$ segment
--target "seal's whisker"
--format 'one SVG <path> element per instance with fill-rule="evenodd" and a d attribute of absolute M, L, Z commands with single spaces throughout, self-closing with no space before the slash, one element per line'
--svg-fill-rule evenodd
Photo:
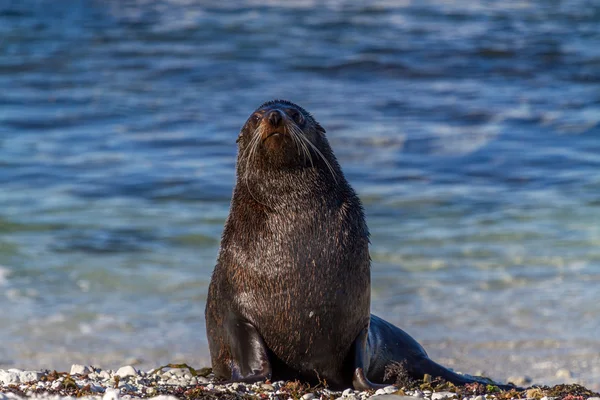
<path fill-rule="evenodd" d="M 290 136 L 294 142 L 296 146 L 297 152 L 299 155 L 302 154 L 305 160 L 306 157 L 304 153 L 303 155 L 302 153 L 299 140 L 296 136 L 295 132 L 293 130 L 293 126 L 291 129 L 289 122 L 286 122 L 286 124 L 284 124 L 284 134 L 286 134 Z"/>
<path fill-rule="evenodd" d="M 334 180 L 337 184 L 337 176 L 334 169 L 333 168 L 329 162 L 319 149 L 307 138 L 303 135 L 300 135 L 300 138 L 314 150 L 317 155 L 321 157 L 321 158 L 328 168 L 331 173 Z"/>
<path fill-rule="evenodd" d="M 248 182 L 249 180 L 248 176 L 250 169 L 250 164 L 252 160 L 256 154 L 264 129 L 261 125 L 254 130 L 252 138 L 248 144 L 247 149 L 248 154 L 245 155 L 246 159 L 246 164 L 244 174 L 244 179 L 248 192 L 253 199 L 260 204 L 262 204 L 253 194 Z"/>
<path fill-rule="evenodd" d="M 291 126 L 291 130 L 301 144 L 304 154 L 305 160 L 307 156 L 310 162 L 312 168 L 313 167 L 314 167 L 312 156 L 308 147 L 304 142 L 304 134 L 296 124 L 292 123 Z"/>

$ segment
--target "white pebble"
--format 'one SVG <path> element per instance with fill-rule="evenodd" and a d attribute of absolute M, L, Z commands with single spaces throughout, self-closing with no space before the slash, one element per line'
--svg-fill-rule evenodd
<path fill-rule="evenodd" d="M 11 370 L 6 371 L 2 370 L 0 370 L 0 383 L 6 385 L 20 383 L 19 372 L 11 372 Z"/>
<path fill-rule="evenodd" d="M 119 368 L 115 374 L 116 375 L 122 378 L 128 377 L 131 376 L 137 376 L 138 374 L 134 367 L 130 366 L 124 366 L 120 368 Z"/>
<path fill-rule="evenodd" d="M 398 391 L 398 388 L 395 386 L 391 385 L 384 388 L 382 389 L 384 390 L 386 394 L 390 394 L 394 393 Z"/>
<path fill-rule="evenodd" d="M 105 391 L 104 395 L 102 398 L 102 400 L 119 400 L 120 398 L 120 391 L 117 389 L 111 388 L 107 388 Z"/>
<path fill-rule="evenodd" d="M 315 394 L 311 393 L 307 393 L 303 395 L 301 399 L 304 400 L 311 400 L 315 398 Z"/>
<path fill-rule="evenodd" d="M 431 397 L 432 400 L 439 400 L 452 398 L 458 395 L 455 394 L 457 393 L 447 392 L 435 392 L 437 393 L 433 393 Z"/>
<path fill-rule="evenodd" d="M 110 373 L 106 371 L 102 371 L 98 373 L 99 377 L 104 380 L 109 380 L 111 377 Z"/>
<path fill-rule="evenodd" d="M 190 372 L 186 369 L 178 368 L 174 368 L 168 371 L 174 376 L 179 377 L 184 377 L 186 373 L 188 373 Z"/>
<path fill-rule="evenodd" d="M 74 364 L 71 366 L 70 375 L 80 375 L 87 374 L 91 372 L 92 372 L 89 367 L 82 365 L 76 364 Z"/>
<path fill-rule="evenodd" d="M 385 390 L 383 389 L 378 389 L 375 393 L 375 395 L 382 395 L 387 394 Z"/>
<path fill-rule="evenodd" d="M 43 375 L 41 372 L 35 371 L 24 371 L 19 374 L 20 381 L 23 382 L 31 382 L 38 381 L 41 377 Z"/>
<path fill-rule="evenodd" d="M 349 389 L 344 390 L 342 394 L 342 396 L 348 396 L 352 394 L 353 394 L 353 389 L 347 388 Z"/>

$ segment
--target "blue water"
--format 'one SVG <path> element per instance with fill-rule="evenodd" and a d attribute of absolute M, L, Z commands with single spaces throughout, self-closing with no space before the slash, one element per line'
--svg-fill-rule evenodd
<path fill-rule="evenodd" d="M 236 137 L 243 122 L 258 104 L 273 98 L 287 98 L 307 108 L 325 128 L 346 175 L 363 200 L 372 237 L 373 279 L 372 309 L 414 335 L 437 360 L 463 372 L 482 372 L 499 379 L 526 374 L 539 383 L 564 382 L 555 372 L 564 367 L 572 372 L 572 380 L 600 388 L 600 71 L 600 3 L 596 1 L 489 1 L 352 2 L 272 1 L 214 2 L 173 0 L 103 1 L 0 1 L 0 367 L 68 369 L 71 363 L 95 364 L 110 369 L 129 363 L 150 367 L 177 360 L 199 365 L 208 363 L 203 309 L 235 178 Z"/>

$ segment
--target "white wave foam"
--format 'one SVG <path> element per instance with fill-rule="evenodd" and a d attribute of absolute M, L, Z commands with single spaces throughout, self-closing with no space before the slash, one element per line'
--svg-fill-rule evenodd
<path fill-rule="evenodd" d="M 1 265 L 0 266 L 0 286 L 3 286 L 7 284 L 8 282 L 8 276 L 10 275 L 10 271 L 8 268 Z"/>

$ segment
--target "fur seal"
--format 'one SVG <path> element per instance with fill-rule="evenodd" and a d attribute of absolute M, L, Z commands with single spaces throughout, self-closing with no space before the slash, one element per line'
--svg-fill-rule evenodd
<path fill-rule="evenodd" d="M 253 382 L 266 379 L 298 379 L 311 382 L 324 380 L 333 388 L 353 387 L 359 390 L 383 387 L 385 368 L 392 363 L 403 363 L 410 376 L 420 379 L 426 374 L 457 384 L 476 382 L 475 378 L 459 375 L 432 361 L 420 344 L 401 329 L 370 313 L 370 275 L 369 234 L 360 200 L 345 178 L 325 135 L 325 129 L 302 107 L 284 99 L 263 103 L 246 121 L 238 137 L 237 179 L 215 269 L 210 283 L 205 313 L 208 340 L 214 374 L 222 380 Z"/>

